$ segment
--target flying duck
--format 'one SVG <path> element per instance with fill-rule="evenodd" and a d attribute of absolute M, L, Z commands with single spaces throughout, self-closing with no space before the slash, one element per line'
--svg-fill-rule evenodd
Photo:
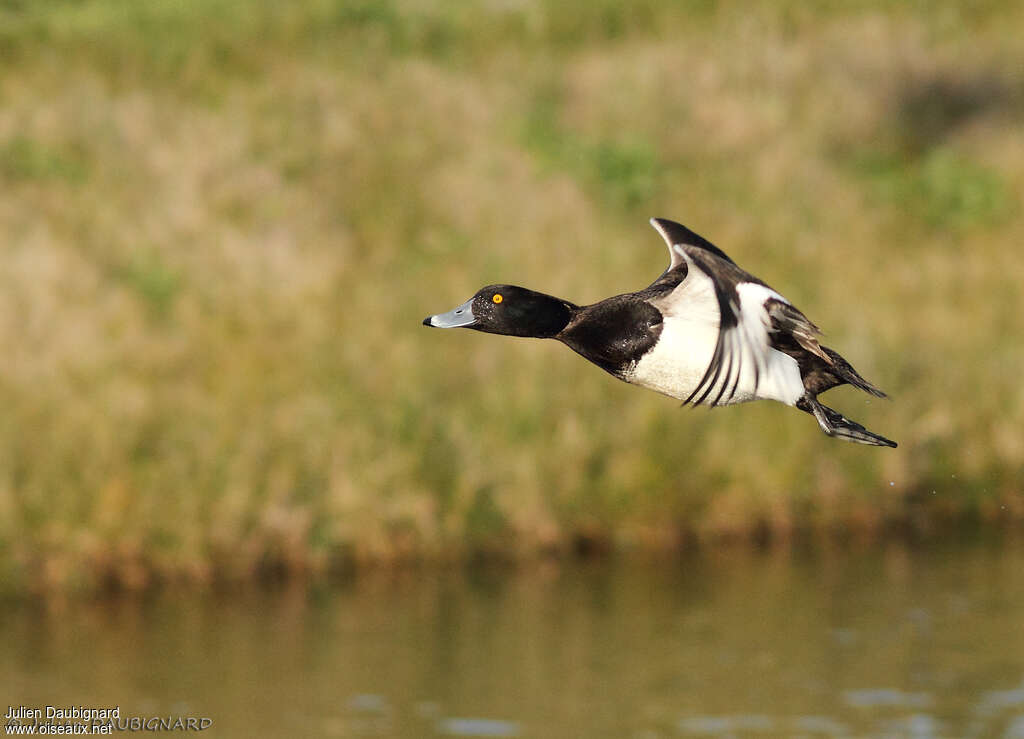
<path fill-rule="evenodd" d="M 444 328 L 460 327 L 513 336 L 556 339 L 622 381 L 648 388 L 692 405 L 721 406 L 763 399 L 776 400 L 813 415 L 824 433 L 842 440 L 877 446 L 897 447 L 896 442 L 870 431 L 817 401 L 818 394 L 846 383 L 877 397 L 887 396 L 861 376 L 840 354 L 818 342 L 819 328 L 777 291 L 736 265 L 722 250 L 682 225 L 667 219 L 652 218 L 650 222 L 669 246 L 670 265 L 648 288 L 583 306 L 522 287 L 490 284 L 454 310 L 424 318 L 423 325 Z"/>

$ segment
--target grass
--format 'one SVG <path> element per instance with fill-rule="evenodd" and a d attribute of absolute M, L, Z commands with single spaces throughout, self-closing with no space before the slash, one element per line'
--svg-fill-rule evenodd
<path fill-rule="evenodd" d="M 802 532 L 881 532 L 893 523 L 928 530 L 947 520 L 1013 521 L 1024 516 L 1024 399 L 1019 390 L 1024 303 L 1020 286 L 1024 167 L 1020 8 L 1010 3 L 900 5 L 884 3 L 555 3 L 303 2 L 0 2 L 0 342 L 0 570 L 7 593 L 146 586 L 161 579 L 218 580 L 272 573 L 321 572 L 366 562 L 623 548 L 672 548 L 694 541 L 786 539 Z M 712 412 L 679 410 L 672 401 L 616 382 L 555 344 L 423 329 L 422 316 L 454 306 L 487 282 L 517 282 L 582 303 L 646 285 L 665 267 L 664 248 L 645 220 L 653 214 L 681 219 L 787 295 L 827 331 L 827 341 L 894 397 L 887 403 L 838 389 L 833 406 L 902 444 L 892 453 L 829 441 L 805 415 L 768 403 Z"/>
<path fill-rule="evenodd" d="M 919 161 L 909 161 L 877 151 L 865 151 L 854 160 L 855 169 L 869 184 L 880 207 L 892 206 L 934 228 L 963 234 L 988 226 L 998 226 L 1012 215 L 1009 190 L 1004 179 L 994 169 L 980 165 L 945 148 L 939 148 L 931 151 Z"/>
<path fill-rule="evenodd" d="M 27 138 L 15 136 L 7 142 L 0 154 L 5 179 L 12 182 L 43 181 L 54 179 L 64 180 L 71 183 L 81 183 L 86 177 L 87 169 L 84 163 L 74 152 L 54 150 L 46 146 Z"/>
<path fill-rule="evenodd" d="M 595 197 L 629 210 L 650 201 L 657 191 L 657 177 L 662 168 L 650 143 L 643 138 L 621 140 L 597 138 L 590 140 L 580 137 L 578 133 L 561 125 L 557 118 L 560 102 L 558 94 L 550 91 L 541 91 L 536 100 L 530 105 L 521 136 L 524 148 L 533 155 L 541 166 L 542 173 L 566 172 L 596 192 Z"/>

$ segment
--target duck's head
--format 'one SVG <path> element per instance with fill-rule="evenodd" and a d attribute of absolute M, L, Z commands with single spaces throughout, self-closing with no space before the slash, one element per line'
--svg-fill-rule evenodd
<path fill-rule="evenodd" d="M 511 285 L 490 285 L 479 290 L 472 298 L 448 312 L 429 316 L 422 321 L 424 325 L 442 328 L 468 328 L 490 333 L 524 337 L 549 338 L 556 336 L 568 323 L 576 306 L 566 301 L 525 288 Z"/>

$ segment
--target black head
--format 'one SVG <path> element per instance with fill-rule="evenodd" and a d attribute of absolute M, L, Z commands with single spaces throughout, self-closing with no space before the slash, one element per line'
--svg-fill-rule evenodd
<path fill-rule="evenodd" d="M 424 325 L 445 328 L 464 327 L 490 333 L 524 337 L 551 338 L 557 335 L 568 323 L 576 306 L 566 301 L 525 288 L 511 285 L 491 285 L 481 289 L 467 302 L 446 313 L 430 316 L 423 321 Z"/>

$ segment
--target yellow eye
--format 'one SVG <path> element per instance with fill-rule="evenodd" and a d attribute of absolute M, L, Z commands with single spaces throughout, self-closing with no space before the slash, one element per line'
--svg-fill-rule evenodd
<path fill-rule="evenodd" d="M 503 296 L 499 293 L 497 293 L 493 295 L 492 299 L 495 304 L 500 304 L 503 300 Z"/>

